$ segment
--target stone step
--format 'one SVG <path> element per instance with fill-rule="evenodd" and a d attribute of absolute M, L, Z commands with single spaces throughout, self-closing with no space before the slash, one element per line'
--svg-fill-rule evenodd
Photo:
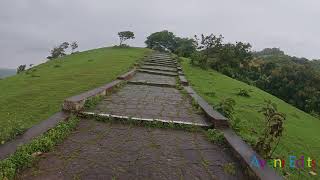
<path fill-rule="evenodd" d="M 150 66 L 144 65 L 140 67 L 141 69 L 152 70 L 157 70 L 171 72 L 177 72 L 177 69 L 175 68 L 166 67 L 162 66 Z"/>
<path fill-rule="evenodd" d="M 178 76 L 178 74 L 173 72 L 169 72 L 156 70 L 150 70 L 142 69 L 138 69 L 139 72 L 143 72 L 146 73 L 159 75 L 170 76 Z"/>
<path fill-rule="evenodd" d="M 86 117 L 96 117 L 107 118 L 111 118 L 117 120 L 131 120 L 149 122 L 157 122 L 175 124 L 188 125 L 192 126 L 196 126 L 204 128 L 208 128 L 212 126 L 212 125 L 210 122 L 206 123 L 198 123 L 182 121 L 173 120 L 157 119 L 142 118 L 125 116 L 120 115 L 116 115 L 104 113 L 85 112 L 80 112 L 80 114 Z"/>
<path fill-rule="evenodd" d="M 175 61 L 173 59 L 169 58 L 148 58 L 149 60 L 162 61 Z"/>
<path fill-rule="evenodd" d="M 172 84 L 157 82 L 153 82 L 142 80 L 138 80 L 140 81 L 128 81 L 129 84 L 142 85 L 156 86 L 159 87 L 168 87 L 175 88 L 176 86 L 176 84 Z"/>
<path fill-rule="evenodd" d="M 157 60 L 146 60 L 145 62 L 159 63 L 163 63 L 172 64 L 177 64 L 177 62 L 172 60 L 173 61 L 169 61 Z"/>
<path fill-rule="evenodd" d="M 173 64 L 159 63 L 151 63 L 147 62 L 142 65 L 155 66 L 159 66 L 168 67 L 175 68 L 178 66 Z"/>
<path fill-rule="evenodd" d="M 148 59 L 153 60 L 162 60 L 169 61 L 173 61 L 173 59 L 171 58 L 153 58 L 151 57 Z"/>

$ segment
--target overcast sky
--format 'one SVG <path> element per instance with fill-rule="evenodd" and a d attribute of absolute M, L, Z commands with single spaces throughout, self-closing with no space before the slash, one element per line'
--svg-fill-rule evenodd
<path fill-rule="evenodd" d="M 128 43 L 135 46 L 144 46 L 145 39 L 150 33 L 166 29 L 173 32 L 179 36 L 193 37 L 194 34 L 208 33 L 223 34 L 225 40 L 231 42 L 240 41 L 251 42 L 255 51 L 267 47 L 279 47 L 289 54 L 301 57 L 314 58 L 320 58 L 320 26 L 319 22 L 320 12 L 320 0 L 205 0 L 83 0 L 0 0 L 0 67 L 15 68 L 20 64 L 37 64 L 43 61 L 52 47 L 64 41 L 78 41 L 81 50 L 113 45 L 118 43 L 117 31 L 130 30 L 135 33 L 136 39 Z"/>

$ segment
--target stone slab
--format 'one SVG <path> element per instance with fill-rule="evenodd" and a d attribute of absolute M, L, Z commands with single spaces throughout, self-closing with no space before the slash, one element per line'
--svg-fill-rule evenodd
<path fill-rule="evenodd" d="M 188 86 L 189 84 L 186 78 L 184 77 L 186 76 L 180 75 L 180 74 L 179 72 L 179 77 L 180 81 L 183 86 Z"/>
<path fill-rule="evenodd" d="M 178 76 L 178 74 L 173 72 L 169 72 L 156 70 L 152 70 L 138 69 L 139 72 L 147 73 L 151 74 L 162 75 L 167 76 L 171 76 L 175 77 L 173 76 Z"/>
<path fill-rule="evenodd" d="M 146 62 L 142 65 L 156 66 L 169 67 L 176 68 L 177 66 L 173 64 L 158 63 L 150 63 Z"/>
<path fill-rule="evenodd" d="M 129 82 L 143 82 L 147 83 L 162 84 L 166 84 L 171 86 L 175 86 L 176 84 L 176 78 L 174 77 L 168 76 L 164 76 L 152 74 L 138 72 Z"/>
<path fill-rule="evenodd" d="M 259 155 L 247 144 L 231 129 L 227 128 L 229 129 L 224 129 L 220 130 L 224 133 L 224 136 L 227 142 L 232 149 L 236 156 L 239 157 L 243 164 L 252 171 L 255 176 L 256 177 L 251 177 L 254 178 L 264 180 L 281 180 L 284 179 L 280 176 L 272 169 L 268 166 L 265 166 L 264 169 L 259 168 L 250 166 L 252 158 L 252 157 L 256 156 L 258 160 L 259 159 L 264 159 Z"/>
<path fill-rule="evenodd" d="M 184 88 L 192 98 L 196 101 L 207 116 L 213 123 L 216 128 L 225 128 L 229 127 L 229 124 L 228 119 L 218 112 L 216 111 L 201 97 L 189 86 L 184 86 Z"/>
<path fill-rule="evenodd" d="M 86 100 L 92 97 L 97 96 L 102 96 L 107 94 L 105 93 L 112 91 L 114 87 L 118 86 L 121 82 L 122 84 L 122 80 L 114 80 L 116 81 L 112 81 L 112 82 L 100 87 L 83 93 L 79 95 L 78 95 L 68 98 L 64 101 L 63 108 L 64 111 L 80 111 L 83 107 L 84 105 Z"/>
<path fill-rule="evenodd" d="M 173 88 L 161 87 L 142 85 L 136 85 L 128 84 L 118 91 L 105 98 L 92 112 L 97 113 L 102 113 L 123 116 L 127 116 L 140 118 L 155 119 L 161 119 L 173 121 L 181 121 L 188 122 L 211 125 L 209 121 L 207 121 L 204 115 L 200 112 L 198 112 L 192 107 L 191 98 L 187 96 L 182 95 L 179 90 Z"/>
<path fill-rule="evenodd" d="M 62 143 L 56 147 L 53 152 L 43 154 L 33 168 L 26 169 L 21 172 L 17 178 L 26 180 L 53 179 L 129 179 L 135 180 L 148 179 L 152 180 L 163 179 L 224 179 L 233 180 L 246 178 L 237 160 L 230 156 L 229 149 L 223 148 L 215 144 L 209 142 L 201 132 L 189 132 L 178 130 L 150 128 L 129 125 L 110 123 L 103 123 L 88 119 L 80 120 L 78 128 Z M 223 167 L 230 163 L 234 164 L 235 173 L 234 175 L 226 173 Z"/>
<path fill-rule="evenodd" d="M 162 66 L 156 66 L 144 65 L 140 67 L 140 69 L 155 70 L 165 71 L 170 72 L 177 72 L 177 69 L 175 68 L 166 67 Z"/>
<path fill-rule="evenodd" d="M 122 75 L 118 76 L 118 78 L 116 79 L 123 80 L 128 80 L 132 78 L 135 74 L 136 73 L 136 69 L 134 67 L 134 69 Z M 136 65 L 137 67 L 137 64 Z"/>

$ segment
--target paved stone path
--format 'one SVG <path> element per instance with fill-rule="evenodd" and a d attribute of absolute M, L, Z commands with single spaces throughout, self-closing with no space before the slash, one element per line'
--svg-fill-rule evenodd
<path fill-rule="evenodd" d="M 88 119 L 83 119 L 76 131 L 57 147 L 55 151 L 44 155 L 36 166 L 25 170 L 20 174 L 18 179 L 137 179 L 235 179 L 245 179 L 237 160 L 232 157 L 228 149 L 209 142 L 202 132 L 186 132 L 181 130 L 148 128 L 114 123 L 103 123 Z M 190 98 L 180 92 L 175 86 L 177 82 L 175 75 L 177 74 L 176 62 L 167 55 L 161 54 L 154 54 L 141 68 L 139 72 L 121 89 L 105 98 L 92 112 L 139 118 L 160 119 L 185 123 L 192 123 L 210 126 L 205 117 L 192 106 Z M 231 168 L 225 168 L 231 163 L 235 169 L 235 175 L 226 171 Z"/>
<path fill-rule="evenodd" d="M 32 180 L 43 179 L 49 180 L 58 179 L 84 179 L 88 180 L 101 179 L 140 180 L 159 179 L 167 179 L 171 180 L 184 179 L 245 179 L 239 167 L 235 162 L 235 176 L 224 172 L 224 167 L 229 163 L 234 163 L 234 159 L 230 157 L 228 150 L 208 142 L 202 133 L 195 133 L 178 130 L 149 128 L 118 124 L 101 123 L 94 120 L 85 119 L 81 121 L 77 130 L 62 144 L 57 147 L 54 152 L 43 155 L 41 160 L 32 168 L 26 170 L 20 175 L 18 179 L 28 179 Z"/>

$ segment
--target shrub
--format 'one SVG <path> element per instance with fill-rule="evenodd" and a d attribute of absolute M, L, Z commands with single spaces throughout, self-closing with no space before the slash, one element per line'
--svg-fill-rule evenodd
<path fill-rule="evenodd" d="M 17 70 L 17 74 L 24 72 L 26 69 L 26 65 L 21 65 L 19 66 L 18 66 Z"/>
<path fill-rule="evenodd" d="M 217 110 L 225 116 L 232 119 L 233 118 L 232 114 L 234 113 L 234 107 L 236 104 L 235 100 L 231 98 L 228 98 L 221 100 L 217 107 L 216 108 Z"/>
<path fill-rule="evenodd" d="M 103 98 L 103 96 L 95 96 L 87 100 L 86 101 L 84 105 L 84 108 L 88 110 L 89 110 L 95 107 Z"/>
<path fill-rule="evenodd" d="M 265 106 L 259 111 L 265 116 L 265 128 L 263 132 L 259 138 L 258 137 L 258 142 L 256 143 L 255 148 L 260 155 L 267 159 L 271 158 L 273 153 L 277 146 L 279 142 L 283 132 L 284 128 L 283 124 L 286 118 L 285 114 L 278 112 L 276 104 L 275 104 L 270 101 L 266 101 L 266 102 Z"/>
<path fill-rule="evenodd" d="M 79 121 L 79 119 L 72 117 L 67 121 L 61 122 L 54 128 L 37 138 L 33 140 L 29 143 L 19 147 L 16 152 L 6 159 L 1 161 L 0 162 L 0 179 L 14 179 L 17 171 L 26 167 L 30 166 L 33 161 L 35 160 L 36 156 L 34 156 L 35 152 L 37 154 L 41 152 L 47 152 L 51 150 L 57 143 L 59 143 L 75 128 Z"/>
<path fill-rule="evenodd" d="M 242 89 L 240 88 L 237 94 L 238 96 L 249 97 L 250 97 L 250 93 L 249 95 L 250 90 Z"/>
<path fill-rule="evenodd" d="M 225 139 L 224 138 L 223 133 L 219 131 L 216 129 L 208 129 L 206 132 L 206 134 L 210 141 L 220 144 L 223 144 Z"/>

